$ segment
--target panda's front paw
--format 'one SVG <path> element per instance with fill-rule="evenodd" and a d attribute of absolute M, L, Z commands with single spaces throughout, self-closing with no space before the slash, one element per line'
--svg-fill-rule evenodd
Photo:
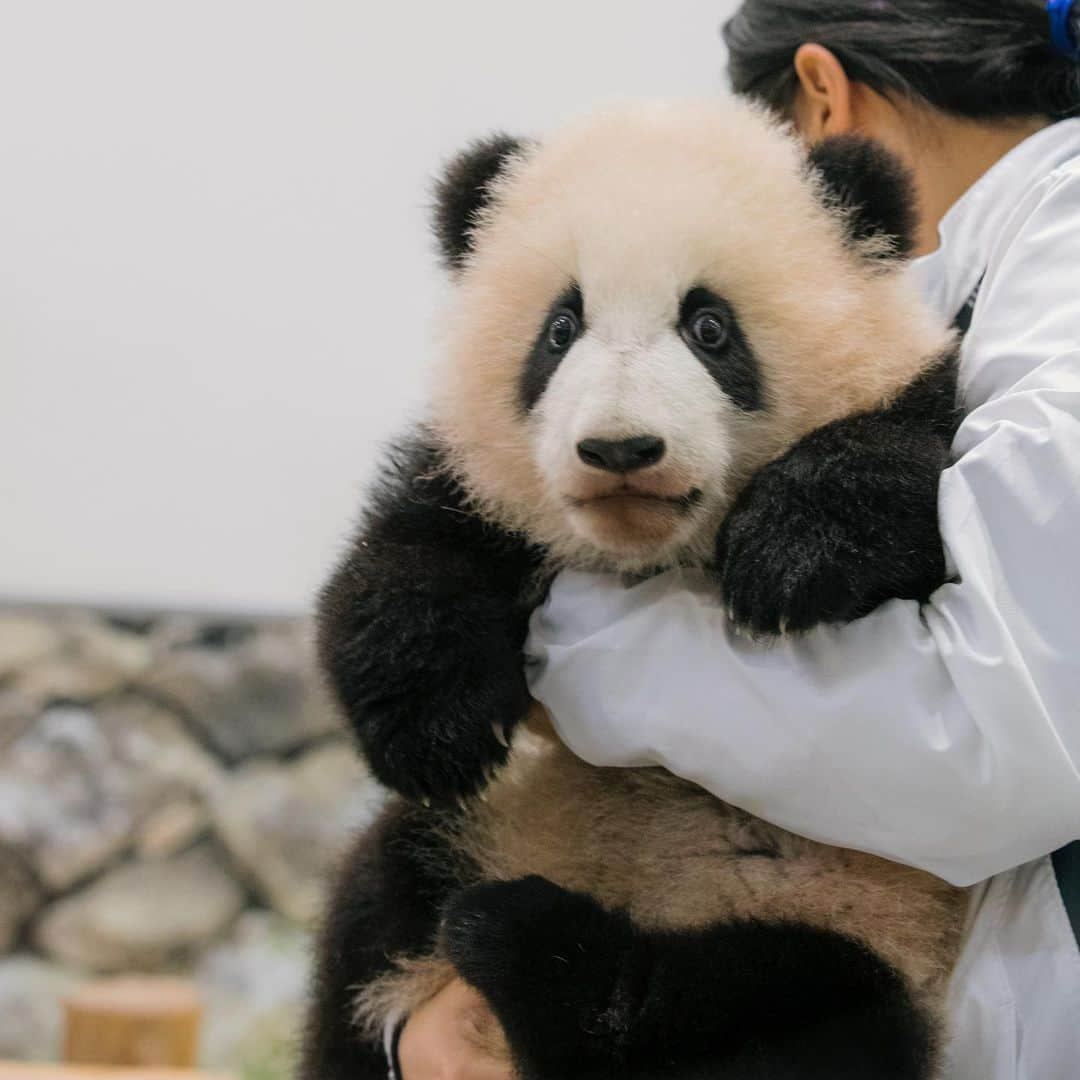
<path fill-rule="evenodd" d="M 844 452 L 838 452 L 823 436 L 811 437 L 785 457 L 761 470 L 742 493 L 723 524 L 718 542 L 717 559 L 723 596 L 734 624 L 743 631 L 761 637 L 805 631 L 818 624 L 852 622 L 890 598 L 924 599 L 945 580 L 944 554 L 936 516 L 937 481 L 941 465 L 938 448 L 915 441 L 866 446 L 836 437 Z"/>
<path fill-rule="evenodd" d="M 320 655 L 338 699 L 376 779 L 409 799 L 450 805 L 481 790 L 491 773 L 506 761 L 509 737 L 532 703 L 525 679 L 521 646 L 523 630 L 500 603 L 456 590 L 445 595 L 432 588 L 395 587 L 391 581 L 352 587 L 347 601 L 323 613 L 320 630 Z"/>
<path fill-rule="evenodd" d="M 370 768 L 377 779 L 412 801 L 449 805 L 479 793 L 508 757 L 510 740 L 517 724 L 531 705 L 519 655 L 510 652 L 504 657 L 489 656 L 473 670 L 462 670 L 444 684 L 423 686 L 418 678 L 416 691 L 369 702 L 357 728 Z"/>
<path fill-rule="evenodd" d="M 859 615 L 858 584 L 851 575 L 859 566 L 846 567 L 822 536 L 818 523 L 802 520 L 795 513 L 777 520 L 758 505 L 751 505 L 741 512 L 730 515 L 722 533 L 720 571 L 723 596 L 732 622 L 741 631 L 760 638 L 804 631 L 821 622 L 846 621 Z"/>

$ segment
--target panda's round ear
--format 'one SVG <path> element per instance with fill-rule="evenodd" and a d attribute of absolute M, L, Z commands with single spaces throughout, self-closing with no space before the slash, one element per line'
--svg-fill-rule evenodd
<path fill-rule="evenodd" d="M 511 159 L 521 154 L 528 146 L 527 141 L 503 134 L 496 134 L 485 139 L 476 141 L 449 161 L 435 184 L 433 228 L 443 261 L 448 268 L 455 271 L 461 268 L 472 248 L 472 234 L 482 211 L 490 202 L 493 182 L 503 171 Z"/>
<path fill-rule="evenodd" d="M 894 154 L 875 141 L 855 135 L 843 135 L 828 138 L 815 145 L 809 155 L 809 164 L 823 184 L 826 199 L 831 207 L 839 209 L 848 240 L 862 255 L 876 262 L 910 258 L 915 246 L 917 217 L 914 181 L 909 170 Z"/>

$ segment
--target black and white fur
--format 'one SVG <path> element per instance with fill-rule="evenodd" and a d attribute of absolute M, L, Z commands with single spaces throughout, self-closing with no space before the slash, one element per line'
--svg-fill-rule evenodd
<path fill-rule="evenodd" d="M 324 927 L 303 1066 L 305 1080 L 354 1080 L 385 1075 L 377 1027 L 408 1012 L 455 972 L 483 993 L 504 1028 L 515 1069 L 527 1080 L 622 1077 L 644 1080 L 926 1080 L 936 1074 L 940 1002 L 957 940 L 961 894 L 926 875 L 857 853 L 825 848 L 756 820 L 659 770 L 593 770 L 547 737 L 526 693 L 521 654 L 530 611 L 559 565 L 599 566 L 640 575 L 678 563 L 709 567 L 735 623 L 761 637 L 856 618 L 890 597 L 926 598 L 945 578 L 935 499 L 957 418 L 952 340 L 901 281 L 913 225 L 908 179 L 886 154 L 856 139 L 829 140 L 804 159 L 792 140 L 754 109 L 727 102 L 604 112 L 546 146 L 497 137 L 454 160 L 437 191 L 436 228 L 444 261 L 458 279 L 433 421 L 394 451 L 353 546 L 321 594 L 321 660 L 376 776 L 402 795 L 344 863 Z M 739 220 L 709 236 L 726 205 Z"/>

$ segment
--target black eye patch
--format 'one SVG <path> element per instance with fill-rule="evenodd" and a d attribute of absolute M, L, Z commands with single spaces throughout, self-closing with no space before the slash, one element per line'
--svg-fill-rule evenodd
<path fill-rule="evenodd" d="M 680 307 L 678 330 L 684 341 L 727 396 L 743 411 L 757 411 L 764 407 L 761 373 L 755 355 L 740 326 L 731 304 L 707 288 L 695 287 L 686 294 Z"/>
<path fill-rule="evenodd" d="M 583 297 L 579 286 L 573 282 L 550 308 L 525 363 L 519 382 L 519 402 L 525 412 L 531 411 L 540 399 L 563 358 L 585 330 Z"/>

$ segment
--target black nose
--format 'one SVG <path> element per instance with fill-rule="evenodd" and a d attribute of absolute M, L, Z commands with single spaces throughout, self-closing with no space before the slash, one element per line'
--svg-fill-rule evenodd
<path fill-rule="evenodd" d="M 666 450 L 664 439 L 647 435 L 620 440 L 612 440 L 592 438 L 582 440 L 577 446 L 578 455 L 585 464 L 595 468 L 614 473 L 628 473 L 645 468 L 661 460 Z"/>

